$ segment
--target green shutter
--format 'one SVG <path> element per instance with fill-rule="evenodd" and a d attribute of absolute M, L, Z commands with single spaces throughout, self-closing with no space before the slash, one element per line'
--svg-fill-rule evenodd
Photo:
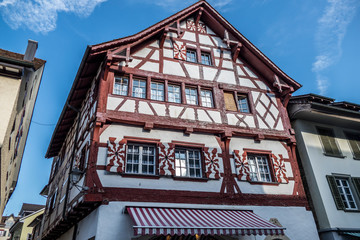
<path fill-rule="evenodd" d="M 334 133 L 332 129 L 322 128 L 318 127 L 317 129 L 320 136 L 321 142 L 322 142 L 325 154 L 333 155 L 337 156 L 341 156 L 341 152 L 336 143 L 335 136 L 334 138 Z"/>
<path fill-rule="evenodd" d="M 354 134 L 348 133 L 346 134 L 350 145 L 353 152 L 353 154 L 354 158 L 359 159 L 360 159 L 360 137 Z"/>
<path fill-rule="evenodd" d="M 359 198 L 360 198 L 360 178 L 358 177 L 353 177 L 352 180 L 353 184 L 355 188 Z"/>
<path fill-rule="evenodd" d="M 327 175 L 326 177 L 328 181 L 333 197 L 336 205 L 337 209 L 342 210 L 346 209 L 345 208 L 344 204 L 341 197 L 340 193 L 337 186 L 335 177 L 330 175 Z"/>

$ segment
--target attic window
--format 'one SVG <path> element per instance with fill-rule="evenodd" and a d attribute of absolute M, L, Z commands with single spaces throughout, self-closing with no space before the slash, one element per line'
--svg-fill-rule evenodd
<path fill-rule="evenodd" d="M 186 52 L 186 59 L 187 61 L 196 63 L 197 62 L 197 58 L 196 51 L 194 50 L 188 49 Z"/>
<path fill-rule="evenodd" d="M 201 52 L 201 63 L 205 65 L 212 65 L 211 62 L 211 56 L 210 54 L 205 52 Z"/>

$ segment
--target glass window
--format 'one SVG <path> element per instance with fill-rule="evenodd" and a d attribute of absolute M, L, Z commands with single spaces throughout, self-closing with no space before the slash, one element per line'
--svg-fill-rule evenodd
<path fill-rule="evenodd" d="M 202 52 L 201 55 L 201 63 L 205 65 L 211 65 L 211 55 L 208 53 L 206 53 Z"/>
<path fill-rule="evenodd" d="M 210 90 L 201 90 L 201 100 L 202 106 L 207 107 L 213 107 L 213 102 L 212 91 Z"/>
<path fill-rule="evenodd" d="M 129 84 L 128 78 L 122 77 L 115 77 L 114 87 L 113 92 L 113 94 L 122 95 L 126 96 L 128 93 L 128 82 Z"/>
<path fill-rule="evenodd" d="M 192 50 L 187 50 L 186 55 L 186 59 L 187 61 L 196 63 L 197 61 L 196 51 Z"/>
<path fill-rule="evenodd" d="M 250 177 L 252 181 L 271 182 L 271 175 L 268 163 L 268 157 L 265 155 L 248 155 L 248 161 L 250 169 Z"/>
<path fill-rule="evenodd" d="M 196 88 L 192 88 L 186 87 L 185 90 L 186 98 L 186 102 L 187 104 L 198 105 L 198 101 L 197 90 Z"/>
<path fill-rule="evenodd" d="M 126 166 L 126 173 L 152 174 L 155 174 L 155 147 L 150 145 L 130 144 L 129 143 L 127 147 Z"/>
<path fill-rule="evenodd" d="M 338 188 L 341 198 L 345 206 L 345 209 L 354 210 L 358 209 L 357 208 L 353 195 L 351 189 L 349 185 L 348 179 L 344 178 L 336 178 L 336 184 Z"/>
<path fill-rule="evenodd" d="M 146 81 L 144 80 L 138 80 L 134 79 L 133 82 L 132 96 L 135 97 L 142 98 L 146 98 Z"/>
<path fill-rule="evenodd" d="M 238 107 L 239 111 L 244 113 L 248 113 L 250 112 L 248 102 L 247 96 L 243 94 L 239 94 L 238 97 Z"/>
<path fill-rule="evenodd" d="M 198 178 L 202 177 L 201 170 L 201 158 L 200 151 L 196 149 L 175 149 L 175 164 L 176 176 L 187 177 L 198 177 Z"/>
<path fill-rule="evenodd" d="M 164 101 L 164 85 L 163 83 L 155 82 L 151 82 L 151 99 L 155 100 Z"/>
<path fill-rule="evenodd" d="M 181 90 L 180 86 L 174 85 L 168 85 L 168 101 L 170 102 L 181 103 Z"/>
<path fill-rule="evenodd" d="M 341 152 L 336 143 L 335 137 L 334 134 L 333 129 L 327 128 L 322 128 L 318 127 L 317 129 L 320 136 L 320 139 L 322 143 L 324 152 L 325 154 L 335 156 L 342 156 Z"/>

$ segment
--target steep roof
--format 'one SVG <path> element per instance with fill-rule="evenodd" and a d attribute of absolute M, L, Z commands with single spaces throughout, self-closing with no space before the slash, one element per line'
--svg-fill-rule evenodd
<path fill-rule="evenodd" d="M 200 0 L 192 5 L 157 23 L 136 34 L 126 37 L 117 39 L 87 47 L 72 87 L 54 132 L 45 157 L 49 158 L 57 155 L 76 117 L 76 112 L 70 107 L 80 108 L 91 81 L 96 72 L 108 53 L 126 45 L 134 45 L 139 44 L 151 38 L 160 37 L 166 28 L 170 26 L 175 22 L 186 18 L 187 17 L 201 12 L 201 20 L 211 26 L 213 31 L 222 38 L 226 38 L 227 31 L 229 41 L 238 41 L 241 45 L 241 50 L 239 54 L 242 58 L 246 59 L 248 63 L 256 69 L 261 69 L 262 76 L 272 83 L 276 84 L 276 80 L 280 79 L 279 85 L 284 83 L 291 87 L 288 92 L 293 92 L 302 86 L 287 75 L 268 58 L 237 30 L 207 2 L 204 0 Z"/>

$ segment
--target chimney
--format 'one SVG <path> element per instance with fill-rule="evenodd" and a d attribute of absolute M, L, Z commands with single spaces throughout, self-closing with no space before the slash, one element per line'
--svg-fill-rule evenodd
<path fill-rule="evenodd" d="M 27 47 L 24 57 L 23 61 L 24 60 L 29 61 L 33 61 L 38 46 L 38 42 L 33 40 L 28 40 L 28 44 Z"/>

